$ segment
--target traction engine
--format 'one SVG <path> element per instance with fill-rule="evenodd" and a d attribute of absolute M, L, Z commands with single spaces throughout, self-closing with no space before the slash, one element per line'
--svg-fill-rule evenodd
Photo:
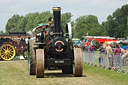
<path fill-rule="evenodd" d="M 36 75 L 37 78 L 45 77 L 44 76 L 45 69 L 51 70 L 62 69 L 62 73 L 67 74 L 74 74 L 74 76 L 82 76 L 82 68 L 83 70 L 82 61 L 82 52 L 80 48 L 73 48 L 71 24 L 69 23 L 66 24 L 66 33 L 64 34 L 63 30 L 61 26 L 61 8 L 59 7 L 53 7 L 53 14 L 54 16 L 53 21 L 51 18 L 49 25 L 45 24 L 44 24 L 41 26 L 36 27 L 33 31 L 35 33 L 36 37 L 35 39 L 29 39 L 28 44 L 28 66 L 29 74 L 32 75 Z M 67 36 L 64 36 L 65 34 Z"/>

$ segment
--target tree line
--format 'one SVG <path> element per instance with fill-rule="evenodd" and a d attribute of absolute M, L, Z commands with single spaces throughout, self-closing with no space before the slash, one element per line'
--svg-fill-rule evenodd
<path fill-rule="evenodd" d="M 14 14 L 8 21 L 6 25 L 6 33 L 14 31 L 14 32 L 17 31 L 26 31 L 26 32 L 31 30 L 38 26 L 38 24 L 44 23 L 48 23 L 48 19 L 54 16 L 53 15 L 50 11 L 44 11 L 46 12 L 38 13 L 40 12 L 26 14 L 25 16 L 21 16 L 17 14 Z M 66 23 L 66 22 L 70 22 L 71 20 L 72 14 L 70 13 L 66 13 L 68 12 L 64 13 L 61 15 L 61 17 L 62 21 L 61 19 L 62 27 L 64 27 L 65 29 Z"/>
<path fill-rule="evenodd" d="M 71 19 L 73 15 L 69 12 L 63 13 L 61 16 L 61 24 L 64 30 L 65 30 L 66 23 L 69 22 L 72 24 L 73 31 L 73 35 L 76 37 L 81 39 L 83 35 L 84 36 L 88 35 L 91 36 L 104 36 L 119 37 L 127 37 L 128 35 L 128 4 L 127 4 L 125 5 L 124 5 L 120 8 L 116 9 L 111 15 L 108 15 L 107 20 L 108 21 L 103 22 L 100 24 L 98 20 L 97 16 L 93 15 L 87 15 L 79 16 L 76 20 L 72 21 Z M 14 14 L 8 21 L 6 25 L 6 33 L 13 31 L 27 31 L 31 30 L 36 27 L 37 27 L 38 24 L 43 23 L 48 23 L 48 18 L 53 17 L 53 14 L 49 11 L 45 11 L 41 13 L 37 12 L 33 13 L 29 13 L 24 16 L 21 16 L 17 14 Z M 3 31 L 0 31 L 0 33 L 3 33 Z"/>
<path fill-rule="evenodd" d="M 127 4 L 125 5 L 124 5 L 120 8 L 116 9 L 112 14 L 107 17 L 107 21 L 103 22 L 100 24 L 99 24 L 97 16 L 91 15 L 86 15 L 78 17 L 75 21 L 74 32 L 75 36 L 79 38 L 81 38 L 81 35 L 84 36 L 88 34 L 88 35 L 93 36 L 109 36 L 118 38 L 127 37 L 128 35 L 128 4 Z"/>

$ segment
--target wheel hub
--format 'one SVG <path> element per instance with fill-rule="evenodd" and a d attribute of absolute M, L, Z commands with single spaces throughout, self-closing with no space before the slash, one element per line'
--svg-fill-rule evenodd
<path fill-rule="evenodd" d="M 4 53 L 8 54 L 11 52 L 7 51 Z"/>

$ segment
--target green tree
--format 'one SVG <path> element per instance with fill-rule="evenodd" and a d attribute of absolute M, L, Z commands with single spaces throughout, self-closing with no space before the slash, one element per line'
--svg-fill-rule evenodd
<path fill-rule="evenodd" d="M 71 20 L 72 14 L 67 12 L 65 14 L 64 12 L 61 16 L 61 24 L 65 32 L 66 28 L 65 30 L 66 27 L 66 24 L 69 23 L 71 23 Z"/>
<path fill-rule="evenodd" d="M 86 16 L 81 16 L 76 19 L 75 22 L 75 27 L 74 31 L 75 37 L 80 38 L 81 40 L 82 36 L 86 36 L 87 32 L 88 34 L 88 35 L 92 36 L 97 35 L 97 36 L 102 34 L 102 30 L 100 25 L 96 16 L 92 15 L 86 15 L 88 16 L 84 15 Z"/>
<path fill-rule="evenodd" d="M 1 34 L 5 33 L 2 31 L 4 30 L 0 31 L 0 35 Z"/>
<path fill-rule="evenodd" d="M 17 31 L 17 25 L 22 17 L 17 14 L 15 14 L 12 16 L 13 17 L 9 19 L 6 25 L 6 32 L 13 31 Z"/>
<path fill-rule="evenodd" d="M 51 17 L 53 17 L 53 14 L 49 11 L 45 11 L 41 13 L 37 12 L 33 13 L 29 13 L 24 16 L 20 16 L 16 14 L 11 17 L 8 21 L 6 25 L 6 32 L 13 31 L 27 31 L 31 30 L 36 27 L 37 27 L 38 24 L 43 23 L 48 23 L 48 19 Z M 71 22 L 71 17 L 72 17 L 71 13 L 66 13 L 68 12 L 64 13 L 63 13 L 61 17 L 61 24 L 65 31 L 66 24 L 67 22 Z"/>
<path fill-rule="evenodd" d="M 106 23 L 105 27 L 107 34 L 114 37 L 124 37 L 128 36 L 127 20 L 128 12 L 128 4 L 124 5 L 122 7 L 115 10 L 111 16 L 110 14 L 107 18 L 107 22 L 106 20 L 105 25 Z"/>

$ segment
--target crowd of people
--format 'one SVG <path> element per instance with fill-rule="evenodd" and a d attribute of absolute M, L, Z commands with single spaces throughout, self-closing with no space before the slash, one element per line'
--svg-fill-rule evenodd
<path fill-rule="evenodd" d="M 119 65 L 119 63 L 124 63 L 119 60 L 123 59 L 122 60 L 123 62 L 124 56 L 125 58 L 128 54 L 128 50 L 124 49 L 123 49 L 117 44 L 116 43 L 114 48 L 112 48 L 111 44 L 103 44 L 100 50 L 100 53 L 104 53 L 108 55 L 107 56 L 109 61 L 109 69 L 116 69 L 118 65 L 121 67 L 120 65 L 122 64 Z M 88 47 L 86 46 L 85 45 L 83 49 L 86 51 L 93 52 L 94 52 L 93 43 L 91 43 Z M 101 57 L 103 56 L 99 56 L 99 63 L 100 65 L 103 58 Z M 115 61 L 117 62 L 114 62 Z"/>
<path fill-rule="evenodd" d="M 126 57 L 128 55 L 128 51 L 125 49 L 123 49 L 117 44 L 116 43 L 114 48 L 111 47 L 111 44 L 106 44 L 108 45 L 103 45 L 103 49 L 102 47 L 101 51 L 99 52 L 103 52 L 106 53 L 108 57 L 109 63 L 109 69 L 113 69 L 117 69 L 118 64 L 121 69 L 121 65 L 124 63 L 122 62 L 125 56 Z M 104 51 L 102 51 L 102 48 L 103 50 L 104 48 Z M 101 55 L 100 58 L 102 57 Z M 113 67 L 114 64 L 114 68 Z"/>

